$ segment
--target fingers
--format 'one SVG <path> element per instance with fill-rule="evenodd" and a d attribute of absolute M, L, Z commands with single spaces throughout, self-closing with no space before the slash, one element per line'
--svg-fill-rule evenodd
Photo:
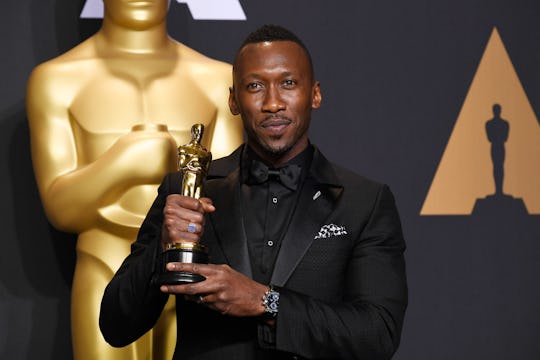
<path fill-rule="evenodd" d="M 203 295 L 184 295 L 184 299 L 190 301 L 195 302 L 199 304 L 205 304 L 205 296 Z"/>
<path fill-rule="evenodd" d="M 184 241 L 195 242 L 199 241 L 204 230 L 205 212 L 211 212 L 215 210 L 210 199 L 204 197 L 202 201 L 192 198 L 177 194 L 172 194 L 167 197 L 163 212 L 164 216 L 163 225 L 163 240 L 164 244 Z"/>
<path fill-rule="evenodd" d="M 228 297 L 226 293 L 232 290 L 237 285 L 236 281 L 239 274 L 227 265 L 188 263 L 171 262 L 166 265 L 167 271 L 175 271 L 193 273 L 203 276 L 206 280 L 200 282 L 188 284 L 162 286 L 162 291 L 193 296 L 198 295 L 204 295 L 206 304 L 213 303 L 217 301 L 226 302 Z"/>
<path fill-rule="evenodd" d="M 204 212 L 213 212 L 216 210 L 213 204 L 211 199 L 203 197 L 204 198 L 200 198 L 199 200 L 203 207 Z"/>
<path fill-rule="evenodd" d="M 206 280 L 196 283 L 177 285 L 164 285 L 159 289 L 163 292 L 185 295 L 187 300 L 194 301 L 220 313 L 232 316 L 260 316 L 264 311 L 264 307 L 262 304 L 262 295 L 268 290 L 267 286 L 256 282 L 226 265 L 185 263 L 179 263 L 175 262 L 167 264 L 167 271 L 180 271 L 194 273 L 204 276 Z"/>
<path fill-rule="evenodd" d="M 209 198 L 202 198 L 198 200 L 197 199 L 177 194 L 172 194 L 167 197 L 163 212 L 164 212 L 165 218 L 174 218 L 174 217 L 190 222 L 203 224 L 205 212 L 214 212 L 215 208 Z"/>
<path fill-rule="evenodd" d="M 180 263 L 175 262 L 171 263 L 168 263 L 166 267 L 168 271 L 177 271 L 198 274 L 204 276 L 207 280 L 197 283 L 178 285 L 172 285 L 162 286 L 161 290 L 165 292 L 189 295 L 192 296 L 202 294 L 209 294 L 217 292 L 224 286 L 223 282 L 219 280 L 223 277 L 219 273 L 223 271 L 222 269 L 225 265 L 212 265 L 192 263 Z"/>
<path fill-rule="evenodd" d="M 175 204 L 183 208 L 189 209 L 194 211 L 203 212 L 212 212 L 216 210 L 211 199 L 206 197 L 203 197 L 199 199 L 194 198 L 178 194 L 170 194 L 167 198 L 167 204 Z"/>
<path fill-rule="evenodd" d="M 180 214 L 184 213 L 188 216 L 200 216 L 204 215 L 204 211 L 203 204 L 200 200 L 190 197 L 185 196 L 178 194 L 171 194 L 167 196 L 165 207 L 163 211 L 167 211 L 173 214 Z M 210 203 L 211 206 L 211 200 Z"/>
<path fill-rule="evenodd" d="M 197 242 L 199 241 L 203 231 L 203 224 L 190 222 L 181 219 L 175 218 L 165 218 L 163 225 L 163 240 L 165 243 L 188 242 Z"/>
<path fill-rule="evenodd" d="M 216 276 L 226 268 L 229 266 L 225 265 L 206 264 L 194 263 L 189 263 L 171 262 L 166 265 L 167 271 L 172 271 L 187 272 L 201 275 L 207 278 L 211 276 L 214 277 Z M 200 282 L 195 284 L 201 284 Z"/>

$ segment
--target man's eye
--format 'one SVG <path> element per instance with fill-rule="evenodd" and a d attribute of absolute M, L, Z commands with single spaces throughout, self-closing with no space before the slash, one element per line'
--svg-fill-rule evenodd
<path fill-rule="evenodd" d="M 260 83 L 251 83 L 247 84 L 247 89 L 250 90 L 257 90 L 261 88 L 262 87 Z"/>
<path fill-rule="evenodd" d="M 286 87 L 292 87 L 296 85 L 296 81 L 291 79 L 288 79 L 284 81 L 283 84 Z"/>

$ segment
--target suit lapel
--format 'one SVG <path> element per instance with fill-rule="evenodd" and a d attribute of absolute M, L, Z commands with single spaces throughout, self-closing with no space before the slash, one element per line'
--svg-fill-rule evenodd
<path fill-rule="evenodd" d="M 300 193 L 298 202 L 285 236 L 282 240 L 281 247 L 274 268 L 271 280 L 272 284 L 283 287 L 311 245 L 315 236 L 332 212 L 343 190 L 340 182 L 334 172 L 333 167 L 315 147 L 311 168 Z M 210 169 L 209 179 L 205 186 L 205 194 L 213 200 L 217 210 L 209 216 L 215 231 L 216 241 L 225 257 L 228 264 L 238 271 L 251 278 L 252 273 L 241 205 L 240 180 L 240 155 L 242 151 L 242 146 L 229 157 L 216 160 Z"/>
<path fill-rule="evenodd" d="M 332 212 L 338 199 L 341 194 L 342 190 L 330 164 L 316 148 L 314 155 L 312 165 L 301 191 L 299 200 L 285 236 L 282 241 L 270 283 L 283 287 L 311 245 L 315 236 Z"/>
<path fill-rule="evenodd" d="M 209 180 L 206 185 L 206 193 L 213 201 L 217 212 L 210 214 L 209 218 L 215 230 L 215 235 L 221 250 L 224 254 L 228 264 L 233 268 L 251 278 L 252 274 L 246 237 L 243 222 L 240 194 L 239 179 L 240 172 L 238 167 L 226 177 Z"/>

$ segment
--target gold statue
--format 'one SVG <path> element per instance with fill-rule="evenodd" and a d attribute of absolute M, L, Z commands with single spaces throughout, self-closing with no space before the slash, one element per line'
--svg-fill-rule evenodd
<path fill-rule="evenodd" d="M 98 327 L 99 307 L 104 288 L 126 256 L 149 207 L 156 195 L 157 186 L 166 172 L 176 170 L 177 145 L 188 142 L 192 122 L 196 119 L 207 127 L 206 145 L 217 158 L 227 154 L 242 142 L 242 129 L 240 120 L 231 116 L 227 104 L 231 73 L 230 65 L 210 59 L 170 38 L 165 27 L 169 0 L 134 2 L 118 0 L 104 0 L 105 12 L 102 27 L 96 34 L 66 53 L 35 68 L 28 82 L 27 105 L 34 169 L 42 201 L 47 217 L 54 226 L 63 231 L 77 233 L 77 258 L 72 291 L 72 335 L 75 359 L 122 359 L 171 358 L 176 341 L 174 304 L 169 304 L 153 333 L 124 348 L 114 349 L 104 341 Z"/>
<path fill-rule="evenodd" d="M 203 184 L 210 166 L 212 155 L 201 143 L 205 125 L 199 124 L 192 125 L 191 136 L 191 141 L 185 145 L 179 146 L 178 151 L 178 169 L 182 174 L 181 194 L 198 199 L 202 196 Z M 208 263 L 208 252 L 206 246 L 196 242 L 186 241 L 175 243 L 169 243 L 166 250 L 162 255 L 161 273 L 157 279 L 158 283 L 174 285 L 197 282 L 205 280 L 203 276 L 194 273 L 170 271 L 166 270 L 166 264 L 170 262 Z M 188 232 L 190 228 L 193 224 L 188 224 Z"/>
<path fill-rule="evenodd" d="M 206 177 L 212 157 L 212 155 L 201 143 L 204 130 L 204 125 L 200 124 L 196 124 L 192 126 L 191 133 L 191 139 L 189 143 L 178 148 L 178 155 L 179 159 L 178 164 L 178 170 L 183 173 L 182 191 L 182 195 L 193 197 L 199 200 L 202 190 L 202 183 Z"/>

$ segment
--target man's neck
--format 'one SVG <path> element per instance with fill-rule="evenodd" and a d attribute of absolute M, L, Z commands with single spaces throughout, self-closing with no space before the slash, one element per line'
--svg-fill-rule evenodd
<path fill-rule="evenodd" d="M 294 147 L 289 151 L 283 154 L 277 155 L 261 149 L 248 145 L 255 154 L 268 166 L 272 168 L 278 168 L 287 163 L 304 151 L 309 146 L 309 142 L 306 142 Z"/>

